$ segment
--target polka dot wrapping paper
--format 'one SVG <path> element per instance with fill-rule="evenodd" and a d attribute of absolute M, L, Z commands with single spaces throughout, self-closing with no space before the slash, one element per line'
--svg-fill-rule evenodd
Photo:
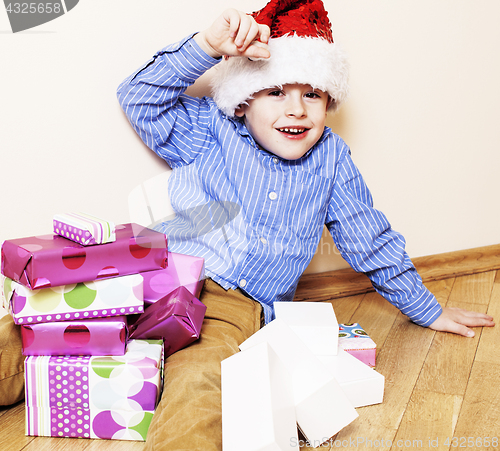
<path fill-rule="evenodd" d="M 33 355 L 37 356 L 44 355 L 113 355 L 117 356 L 124 355 L 127 335 L 127 324 L 125 316 L 113 317 L 42 323 L 21 326 L 21 332 L 24 356 Z"/>
<path fill-rule="evenodd" d="M 163 345 L 161 340 L 131 340 L 124 356 L 28 356 L 25 361 L 25 375 L 26 435 L 102 439 L 133 440 L 144 441 L 162 388 L 163 359 Z"/>
<path fill-rule="evenodd" d="M 143 279 L 141 274 L 134 274 L 126 276 L 75 284 L 31 290 L 20 284 L 4 277 L 3 290 L 4 305 L 11 314 L 15 323 L 20 325 L 59 321 L 126 315 L 141 313 L 144 311 L 143 292 Z"/>
<path fill-rule="evenodd" d="M 116 226 L 116 241 L 94 246 L 84 246 L 56 234 L 44 235 L 3 241 L 1 274 L 31 289 L 52 287 L 132 274 L 164 268 L 167 266 L 167 239 L 165 235 L 136 224 L 124 224 Z"/>
<path fill-rule="evenodd" d="M 347 352 L 371 367 L 375 367 L 376 361 L 376 345 L 375 343 L 358 323 L 354 323 L 350 324 L 339 324 L 339 348 Z"/>
<path fill-rule="evenodd" d="M 103 244 L 116 241 L 116 239 L 114 223 L 97 218 L 93 216 L 82 213 L 66 213 L 55 215 L 53 219 L 53 229 L 54 233 L 86 246 L 89 245 Z"/>
<path fill-rule="evenodd" d="M 146 305 L 151 304 L 180 287 L 183 286 L 191 292 L 196 298 L 200 297 L 205 278 L 204 267 L 204 259 L 200 257 L 168 252 L 168 265 L 166 268 L 154 271 L 149 271 L 142 274 L 144 279 L 144 301 Z"/>

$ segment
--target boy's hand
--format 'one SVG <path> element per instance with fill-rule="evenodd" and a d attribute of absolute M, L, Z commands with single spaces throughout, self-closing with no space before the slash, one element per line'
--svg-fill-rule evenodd
<path fill-rule="evenodd" d="M 467 327 L 494 326 L 495 324 L 492 317 L 488 315 L 480 313 L 468 311 L 463 309 L 448 307 L 444 307 L 442 314 L 428 327 L 434 330 L 450 332 L 468 337 L 474 337 L 475 332 Z"/>
<path fill-rule="evenodd" d="M 270 53 L 267 45 L 270 34 L 270 30 L 268 26 L 259 24 L 249 15 L 243 12 L 232 9 L 228 9 L 207 29 L 197 34 L 194 38 L 200 46 L 212 57 L 217 58 L 225 55 L 230 56 L 240 56 L 252 58 L 270 58 Z"/>

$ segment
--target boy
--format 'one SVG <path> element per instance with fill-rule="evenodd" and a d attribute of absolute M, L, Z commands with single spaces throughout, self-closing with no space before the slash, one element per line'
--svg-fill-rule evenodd
<path fill-rule="evenodd" d="M 148 435 L 148 445 L 153 449 L 220 449 L 220 361 L 238 351 L 238 344 L 260 328 L 261 307 L 266 323 L 273 318 L 272 302 L 292 299 L 299 278 L 315 252 L 324 224 L 328 227 L 341 253 L 353 268 L 368 275 L 376 290 L 419 325 L 468 336 L 475 335 L 467 326 L 493 326 L 492 318 L 482 314 L 440 307 L 435 298 L 423 285 L 404 249 L 404 239 L 392 229 L 384 216 L 372 207 L 371 196 L 351 158 L 347 145 L 325 125 L 327 111 L 335 111 L 347 95 L 347 65 L 344 56 L 333 41 L 330 22 L 320 0 L 273 1 L 253 16 L 231 9 L 224 12 L 210 28 L 162 50 L 139 71 L 123 82 L 118 91 L 120 102 L 132 125 L 144 142 L 173 167 L 169 190 L 176 218 L 156 228 L 168 235 L 170 250 L 205 257 L 208 277 L 201 299 L 208 307 L 200 341 L 168 358 L 166 365 L 165 390 Z M 238 215 L 223 227 L 202 235 L 192 232 L 208 218 L 193 211 L 215 215 L 225 202 L 238 206 Z M 213 98 L 194 99 L 185 95 L 183 91 L 203 73 L 217 64 Z M 197 210 L 199 205 L 211 205 Z"/>

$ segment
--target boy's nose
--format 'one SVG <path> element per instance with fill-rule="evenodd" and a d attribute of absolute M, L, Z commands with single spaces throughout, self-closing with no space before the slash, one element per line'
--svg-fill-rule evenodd
<path fill-rule="evenodd" d="M 290 98 L 286 106 L 286 110 L 285 112 L 288 117 L 304 117 L 306 114 L 306 109 L 303 102 L 302 98 L 301 97 L 299 98 Z"/>

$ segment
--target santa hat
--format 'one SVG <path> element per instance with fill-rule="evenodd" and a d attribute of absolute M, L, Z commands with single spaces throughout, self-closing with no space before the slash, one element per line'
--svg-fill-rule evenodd
<path fill-rule="evenodd" d="M 238 106 L 245 103 L 255 93 L 264 89 L 295 83 L 308 84 L 314 88 L 327 92 L 332 99 L 329 110 L 334 112 L 346 98 L 348 93 L 348 66 L 346 56 L 333 39 L 331 25 L 321 0 L 271 0 L 263 9 L 252 14 L 258 23 L 268 25 L 271 30 L 269 48 L 271 55 L 270 59 L 252 60 L 241 57 L 227 58 L 218 65 L 212 81 L 213 97 L 219 108 L 228 116 L 234 116 L 235 110 Z"/>

